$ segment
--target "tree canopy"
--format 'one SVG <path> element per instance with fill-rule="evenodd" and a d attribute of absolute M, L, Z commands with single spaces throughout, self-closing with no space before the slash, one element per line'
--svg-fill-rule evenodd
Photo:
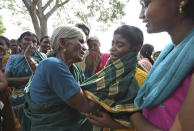
<path fill-rule="evenodd" d="M 119 22 L 121 19 L 125 14 L 124 9 L 126 5 L 129 0 L 21 0 L 0 0 L 0 7 L 7 8 L 13 11 L 13 15 L 17 15 L 19 14 L 26 15 L 26 18 L 31 18 L 32 23 L 35 31 L 37 35 L 39 38 L 45 35 L 47 35 L 48 30 L 47 23 L 48 25 L 48 20 L 55 12 L 56 25 L 59 25 L 60 23 L 67 24 L 69 23 L 74 24 L 77 22 L 80 22 L 85 23 L 90 26 L 94 21 L 96 22 L 100 22 L 107 26 L 115 22 Z"/>
<path fill-rule="evenodd" d="M 1 15 L 0 17 L 0 35 L 2 35 L 6 30 L 6 29 L 3 24 Z"/>

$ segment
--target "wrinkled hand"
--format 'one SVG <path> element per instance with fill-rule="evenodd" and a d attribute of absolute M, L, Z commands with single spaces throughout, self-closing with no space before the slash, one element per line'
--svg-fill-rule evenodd
<path fill-rule="evenodd" d="M 109 114 L 105 112 L 98 111 L 97 113 L 100 115 L 98 116 L 86 113 L 86 116 L 90 122 L 94 125 L 95 125 L 99 127 L 106 128 L 104 127 L 109 128 L 114 128 L 114 125 L 115 121 L 111 118 Z"/>
<path fill-rule="evenodd" d="M 32 56 L 35 52 L 36 48 L 35 45 L 34 47 L 32 43 L 30 46 L 29 44 L 25 50 L 24 55 L 24 56 L 28 57 Z"/>

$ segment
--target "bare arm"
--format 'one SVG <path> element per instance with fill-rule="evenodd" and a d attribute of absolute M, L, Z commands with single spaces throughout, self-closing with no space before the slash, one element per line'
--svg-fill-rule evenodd
<path fill-rule="evenodd" d="M 24 53 L 25 58 L 30 68 L 33 73 L 35 72 L 36 68 L 38 65 L 38 63 L 32 58 L 32 54 L 34 54 L 34 53 L 36 49 L 36 48 L 30 45 L 26 48 L 26 49 Z"/>
<path fill-rule="evenodd" d="M 8 81 L 8 86 L 10 86 L 17 87 L 27 83 L 29 80 L 30 76 L 22 77 L 12 77 L 12 75 L 10 71 L 6 71 L 5 74 L 6 77 Z M 34 52 L 36 49 L 36 48 L 30 45 L 26 48 L 26 49 L 24 53 L 24 55 L 26 59 L 26 60 L 28 63 L 32 72 L 34 72 L 36 68 L 37 64 L 36 62 L 31 56 Z"/>
<path fill-rule="evenodd" d="M 194 129 L 194 103 L 193 105 L 194 97 L 194 74 L 193 72 L 192 76 L 189 89 L 188 92 L 188 93 L 184 102 L 180 109 L 180 110 L 177 115 L 176 118 L 176 119 L 170 131 L 193 131 Z"/>
<path fill-rule="evenodd" d="M 103 117 L 99 117 L 94 115 L 86 114 L 87 117 L 90 122 L 95 125 L 100 127 L 107 128 L 119 129 L 128 128 L 124 126 L 112 119 L 107 113 L 103 112 L 99 112 L 99 114 Z M 144 118 L 140 112 L 135 112 L 137 113 L 132 114 L 130 118 L 136 130 L 137 131 L 162 131 L 162 130 L 156 127 L 150 123 Z"/>
<path fill-rule="evenodd" d="M 139 112 L 137 112 L 133 114 L 130 119 L 131 119 L 131 121 L 133 124 L 136 130 L 137 131 L 162 131 L 162 130 L 153 125 L 143 117 L 143 115 Z"/>
<path fill-rule="evenodd" d="M 66 101 L 66 105 L 67 104 L 73 108 L 81 112 L 89 112 L 94 111 L 97 107 L 99 105 L 90 100 L 86 97 L 82 90 L 80 90 L 80 91 Z"/>
<path fill-rule="evenodd" d="M 30 68 L 33 73 L 35 72 L 36 68 L 38 65 L 38 63 L 30 56 L 25 56 L 27 62 Z"/>
<path fill-rule="evenodd" d="M 7 81 L 2 72 L 0 70 L 0 91 L 4 90 L 7 86 Z"/>
<path fill-rule="evenodd" d="M 27 83 L 29 80 L 30 76 L 22 77 L 11 77 L 11 72 L 10 71 L 6 71 L 5 74 L 6 77 L 8 82 L 8 86 L 10 86 L 17 87 Z"/>
<path fill-rule="evenodd" d="M 124 126 L 112 119 L 107 113 L 99 111 L 98 114 L 102 116 L 102 117 L 97 116 L 87 113 L 86 116 L 90 122 L 94 125 L 98 126 L 99 127 L 106 128 L 121 129 L 128 128 Z"/>

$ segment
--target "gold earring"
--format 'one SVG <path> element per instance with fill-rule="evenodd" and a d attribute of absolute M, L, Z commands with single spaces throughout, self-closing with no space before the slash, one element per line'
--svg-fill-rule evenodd
<path fill-rule="evenodd" d="M 66 48 L 64 48 L 64 52 L 66 52 Z"/>
<path fill-rule="evenodd" d="M 184 5 L 185 4 L 184 1 L 181 1 L 179 5 L 179 13 L 182 14 L 183 10 L 182 12 L 182 8 Z"/>

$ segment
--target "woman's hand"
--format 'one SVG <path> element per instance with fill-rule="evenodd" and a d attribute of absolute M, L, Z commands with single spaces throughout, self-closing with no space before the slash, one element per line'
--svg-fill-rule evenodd
<path fill-rule="evenodd" d="M 99 111 L 97 113 L 100 115 L 98 116 L 87 113 L 86 112 L 86 116 L 90 122 L 94 125 L 99 126 L 97 127 L 108 128 L 112 128 L 119 129 L 126 128 L 126 127 L 113 120 L 108 113 Z"/>
<path fill-rule="evenodd" d="M 27 48 L 25 50 L 24 55 L 26 59 L 26 61 L 27 61 L 32 73 L 35 72 L 36 68 L 38 64 L 31 56 L 35 53 L 36 47 L 35 45 L 34 47 L 32 43 L 31 45 L 27 46 Z"/>
<path fill-rule="evenodd" d="M 31 57 L 35 52 L 36 48 L 35 45 L 34 47 L 32 43 L 30 46 L 29 44 L 25 50 L 24 55 L 27 59 L 28 58 Z"/>

